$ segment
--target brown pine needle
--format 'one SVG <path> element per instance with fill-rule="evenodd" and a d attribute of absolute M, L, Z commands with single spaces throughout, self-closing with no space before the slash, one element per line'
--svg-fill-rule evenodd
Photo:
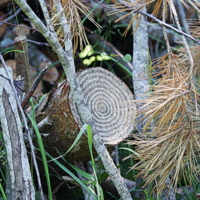
<path fill-rule="evenodd" d="M 181 54 L 178 56 L 171 53 L 171 65 L 169 65 L 165 56 L 160 59 L 161 62 L 153 68 L 160 68 L 162 72 L 165 68 L 165 72 L 161 78 L 150 88 L 151 92 L 148 98 L 137 102 L 139 108 L 141 104 L 139 112 L 141 117 L 140 120 L 146 119 L 143 131 L 140 136 L 132 135 L 136 139 L 127 143 L 136 145 L 136 149 L 137 155 L 131 155 L 136 159 L 140 158 L 140 161 L 132 168 L 140 170 L 139 176 L 143 176 L 147 184 L 155 180 L 156 184 L 154 189 L 155 189 L 159 195 L 165 187 L 166 180 L 170 177 L 170 181 L 173 187 L 176 188 L 178 180 L 183 176 L 189 183 L 199 174 L 199 170 L 200 140 L 200 107 L 197 101 L 197 97 L 199 94 L 196 89 L 196 86 L 189 88 L 188 80 L 190 81 L 187 66 L 187 62 L 181 59 Z M 152 68 L 151 71 L 155 71 Z"/>
<path fill-rule="evenodd" d="M 69 23 L 73 40 L 74 54 L 79 46 L 80 50 L 83 50 L 83 46 L 89 44 L 89 42 L 86 35 L 82 20 L 80 16 L 80 13 L 84 15 L 87 18 L 100 29 L 102 27 L 93 19 L 93 15 L 90 9 L 78 0 L 63 0 L 62 3 L 66 18 Z M 60 43 L 64 46 L 65 37 L 68 37 L 63 34 L 62 28 L 59 23 L 58 16 L 60 14 L 54 14 L 54 6 L 52 9 L 52 13 L 51 14 L 52 16 L 51 20 L 53 24 L 59 38 Z"/>

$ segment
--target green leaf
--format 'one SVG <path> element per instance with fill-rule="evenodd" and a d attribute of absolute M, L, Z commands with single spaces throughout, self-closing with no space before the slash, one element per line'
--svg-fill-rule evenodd
<path fill-rule="evenodd" d="M 92 131 L 91 126 L 87 125 L 87 130 L 88 140 L 88 144 L 91 156 L 93 155 L 92 150 Z"/>
<path fill-rule="evenodd" d="M 125 62 L 130 62 L 132 58 L 130 54 L 127 54 L 121 59 Z"/>
<path fill-rule="evenodd" d="M 124 147 L 120 147 L 119 149 L 125 150 L 129 151 L 134 154 L 139 158 L 140 158 L 140 156 L 137 152 L 132 149 Z"/>
<path fill-rule="evenodd" d="M 103 172 L 100 176 L 100 184 L 105 181 L 108 177 L 109 176 L 107 172 Z"/>
<path fill-rule="evenodd" d="M 88 143 L 89 148 L 91 157 L 92 164 L 93 170 L 95 181 L 94 181 L 97 192 L 98 200 L 104 200 L 103 190 L 102 189 L 98 182 L 97 173 L 95 172 L 97 172 L 95 163 L 92 151 L 92 140 L 93 142 L 92 134 L 92 130 L 91 126 L 87 125 L 87 129 Z"/>
<path fill-rule="evenodd" d="M 4 190 L 1 184 L 1 179 L 0 182 L 0 191 L 4 200 L 7 200 Z"/>
<path fill-rule="evenodd" d="M 49 173 L 48 166 L 47 162 L 46 155 L 42 139 L 36 123 L 35 119 L 29 115 L 27 114 L 28 117 L 32 124 L 32 125 L 37 137 L 37 141 L 40 151 L 43 163 L 43 165 L 46 177 L 46 181 L 48 190 L 48 198 L 51 200 L 52 200 L 52 194 L 51 185 Z M 34 113 L 33 111 L 33 115 L 35 115 Z"/>
<path fill-rule="evenodd" d="M 90 181 L 94 181 L 94 179 L 93 175 L 90 174 L 76 167 L 68 162 L 67 162 L 76 172 L 80 174 L 87 179 L 92 180 Z"/>
<path fill-rule="evenodd" d="M 7 51 L 7 52 L 2 55 L 4 55 L 8 53 L 13 52 L 26 53 L 24 51 L 20 50 L 9 50 L 11 51 Z"/>
<path fill-rule="evenodd" d="M 64 155 L 65 155 L 72 150 L 72 149 L 78 142 L 85 131 L 88 125 L 86 124 L 84 124 L 80 131 L 75 140 L 71 146 Z"/>

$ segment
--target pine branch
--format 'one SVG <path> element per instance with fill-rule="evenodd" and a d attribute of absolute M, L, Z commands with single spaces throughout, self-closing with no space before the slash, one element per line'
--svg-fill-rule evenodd
<path fill-rule="evenodd" d="M 121 0 L 117 0 L 123 5 L 124 5 L 129 9 L 134 11 L 134 13 L 142 14 L 144 16 L 148 17 L 152 19 L 159 24 L 159 25 L 164 26 L 170 29 L 171 29 L 176 32 L 187 37 L 188 38 L 189 38 L 198 44 L 200 44 L 200 41 L 188 34 L 170 25 L 166 23 L 161 20 L 160 20 L 153 15 L 154 14 L 149 14 L 140 10 L 136 10 L 128 5 L 123 1 Z"/>

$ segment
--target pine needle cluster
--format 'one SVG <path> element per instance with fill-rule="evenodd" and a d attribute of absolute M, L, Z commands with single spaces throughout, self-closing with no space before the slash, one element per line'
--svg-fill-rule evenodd
<path fill-rule="evenodd" d="M 138 124 L 144 126 L 141 133 L 133 135 L 134 139 L 127 144 L 136 145 L 136 154 L 129 156 L 140 160 L 133 168 L 140 171 L 139 176 L 145 178 L 146 184 L 155 181 L 155 189 L 159 195 L 165 188 L 167 179 L 170 179 L 170 182 L 174 189 L 176 189 L 178 180 L 183 180 L 187 183 L 191 183 L 196 180 L 200 172 L 200 95 L 200 61 L 200 47 L 195 45 L 191 46 L 188 54 L 187 44 L 176 54 L 170 52 L 159 59 L 155 65 L 149 69 L 148 76 L 152 78 L 160 77 L 156 79 L 156 83 L 150 86 L 150 90 L 145 94 L 148 98 L 136 101 L 138 112 Z M 165 19 L 169 13 L 171 18 L 177 20 L 177 13 L 172 0 L 141 0 L 135 1 L 123 0 L 119 0 L 120 3 L 112 6 L 113 11 L 108 14 L 116 14 L 122 12 L 128 12 L 117 20 L 118 21 L 130 15 L 134 14 L 124 34 L 125 35 L 135 21 L 135 29 L 142 14 L 135 12 L 145 6 L 149 8 L 153 7 L 152 15 Z M 191 6 L 200 12 L 196 0 L 188 1 L 182 1 L 186 7 Z M 195 25 L 191 32 L 195 37 L 199 38 L 199 30 Z"/>
<path fill-rule="evenodd" d="M 97 24 L 93 18 L 93 14 L 90 8 L 85 5 L 79 0 L 62 0 L 62 5 L 65 15 L 70 27 L 72 39 L 73 39 L 73 47 L 74 53 L 76 52 L 77 48 L 80 48 L 80 50 L 83 50 L 83 46 L 89 44 L 89 42 L 87 38 L 83 24 L 84 19 L 82 21 L 81 15 L 85 16 L 85 20 L 86 18 L 88 19 L 99 28 L 101 28 L 101 27 L 98 23 Z M 60 13 L 54 14 L 54 9 L 55 5 L 54 4 L 52 10 L 51 14 L 52 18 L 51 17 L 52 24 L 53 24 L 60 42 L 63 46 L 65 40 L 67 36 L 63 34 L 62 26 L 60 26 L 59 19 L 59 17 L 58 19 Z"/>
<path fill-rule="evenodd" d="M 150 87 L 151 91 L 148 98 L 137 102 L 139 109 L 138 114 L 143 117 L 139 119 L 144 121 L 144 125 L 142 133 L 139 135 L 134 135 L 135 140 L 129 142 L 129 144 L 136 145 L 137 152 L 140 156 L 140 161 L 132 168 L 140 170 L 139 175 L 145 176 L 146 184 L 156 180 L 155 190 L 156 189 L 159 195 L 165 187 L 167 179 L 170 178 L 172 186 L 176 188 L 178 180 L 181 178 L 190 183 L 196 179 L 199 173 L 200 159 L 199 161 L 200 149 L 200 115 L 199 94 L 197 90 L 199 87 L 194 80 L 191 81 L 187 67 L 179 56 L 171 54 L 172 58 L 170 62 L 166 58 L 166 54 L 160 61 L 159 66 L 161 78 L 153 85 Z M 138 155 L 131 155 L 138 159 Z"/>

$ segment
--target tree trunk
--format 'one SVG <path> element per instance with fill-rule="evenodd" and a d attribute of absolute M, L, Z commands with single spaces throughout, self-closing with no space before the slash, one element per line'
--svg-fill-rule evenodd
<path fill-rule="evenodd" d="M 33 187 L 31 174 L 25 146 L 23 138 L 22 128 L 14 93 L 8 80 L 5 79 L 5 77 L 8 77 L 6 72 L 4 68 L 0 68 L 0 121 L 2 129 L 3 137 L 5 144 L 7 158 L 6 183 L 6 191 L 8 200 L 35 200 L 35 192 Z M 12 75 L 12 71 L 9 67 L 9 80 Z"/>
<path fill-rule="evenodd" d="M 77 77 L 84 94 L 85 98 L 84 100 L 93 114 L 93 118 L 96 130 L 99 132 L 103 141 L 106 145 L 116 145 L 128 136 L 131 132 L 133 128 L 136 111 L 135 105 L 133 101 L 133 94 L 125 84 L 117 77 L 112 73 L 102 68 L 97 67 L 78 72 Z M 51 155 L 55 157 L 59 156 L 56 149 L 63 155 L 70 147 L 74 141 L 83 125 L 74 102 L 69 94 L 70 87 L 69 87 L 68 83 L 63 83 L 58 89 L 51 91 L 41 103 L 37 111 L 37 121 L 39 122 L 48 117 L 52 124 L 47 124 L 40 129 L 40 132 L 49 134 L 48 136 L 43 138 L 45 148 Z M 74 148 L 74 149 L 65 156 L 69 162 L 85 162 L 90 160 L 90 156 L 88 146 L 87 138 L 84 134 L 81 139 Z"/>
<path fill-rule="evenodd" d="M 148 46 L 148 41 L 147 22 L 146 17 L 142 16 L 137 29 L 134 34 L 133 47 L 133 72 L 132 70 L 133 81 L 134 95 L 136 100 L 145 99 L 147 96 L 147 91 L 149 90 L 149 86 L 147 74 L 147 67 L 149 64 L 149 60 L 148 51 L 149 53 Z M 134 193 L 134 197 L 141 200 L 144 199 L 145 195 L 142 188 L 144 181 L 142 177 L 138 177 L 136 181 L 136 188 L 142 190 Z M 136 121 L 136 125 L 138 130 L 142 133 L 142 131 L 144 120 L 141 120 L 142 116 L 139 116 Z M 146 13 L 146 8 L 143 8 L 142 11 Z M 138 111 L 141 109 L 139 105 L 137 109 Z"/>

